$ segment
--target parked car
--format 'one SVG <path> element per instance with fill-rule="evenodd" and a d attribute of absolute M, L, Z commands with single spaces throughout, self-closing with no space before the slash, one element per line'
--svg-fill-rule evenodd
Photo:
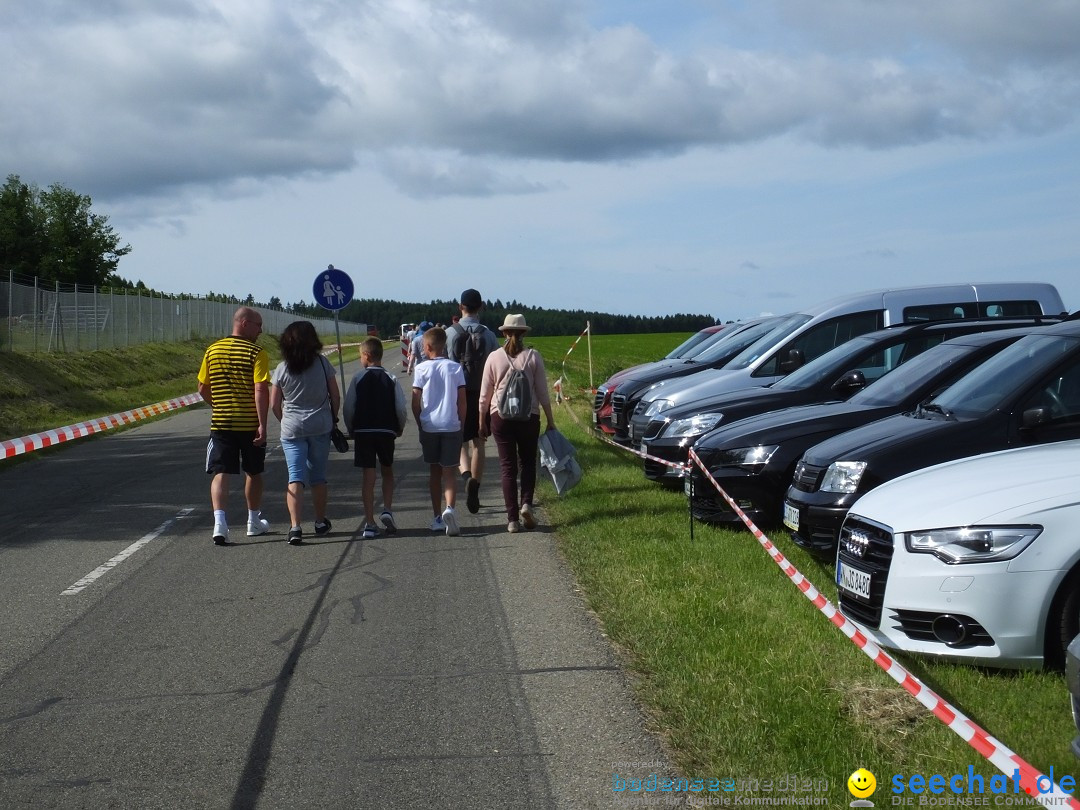
<path fill-rule="evenodd" d="M 808 449 L 797 464 L 784 504 L 784 521 L 799 544 L 820 546 L 829 537 L 838 538 L 841 523 L 852 503 L 880 484 L 914 470 L 951 460 L 1014 447 L 1080 438 L 1080 319 L 1048 326 L 1017 341 L 911 412 L 888 417 L 821 442 Z"/>
<path fill-rule="evenodd" d="M 781 507 L 797 463 L 807 449 L 828 438 L 888 416 L 911 410 L 999 351 L 1039 327 L 987 331 L 950 338 L 891 371 L 844 402 L 794 407 L 744 419 L 711 431 L 694 443 L 694 452 L 713 477 L 756 523 L 764 526 L 780 521 Z M 707 481 L 697 464 L 689 470 L 693 480 L 686 488 L 695 494 L 691 502 L 692 515 L 699 521 L 717 523 L 741 523 L 739 517 Z M 823 538 L 799 534 L 797 542 L 820 553 L 835 556 L 835 537 L 830 534 Z"/>
<path fill-rule="evenodd" d="M 727 425 L 748 417 L 795 406 L 843 400 L 930 348 L 953 336 L 990 330 L 1000 330 L 1036 323 L 1031 319 L 971 319 L 898 325 L 862 335 L 840 345 L 769 386 L 739 389 L 709 396 L 666 411 L 654 418 L 636 414 L 630 422 L 631 440 L 652 457 L 676 464 L 687 462 L 689 447 L 699 438 L 722 424 Z M 645 473 L 647 478 L 681 484 L 682 471 L 657 461 L 645 460 Z"/>
<path fill-rule="evenodd" d="M 782 324 L 722 367 L 685 380 L 664 380 L 643 394 L 631 413 L 655 418 L 668 410 L 720 393 L 745 387 L 768 385 L 850 339 L 874 330 L 903 323 L 938 321 L 984 317 L 1018 317 L 1057 316 L 1064 314 L 1064 306 L 1057 291 L 1052 285 L 1041 283 L 989 283 L 936 285 L 869 291 L 831 300 L 786 316 Z"/>
<path fill-rule="evenodd" d="M 1066 662 L 1066 673 L 1071 703 L 1072 714 L 1075 727 L 1080 732 L 1080 636 L 1076 636 L 1067 649 Z M 1071 746 L 1075 756 L 1080 757 L 1080 733 L 1073 739 Z"/>
<path fill-rule="evenodd" d="M 611 393 L 612 412 L 609 422 L 610 432 L 617 442 L 624 443 L 628 441 L 627 427 L 633 404 L 641 393 L 660 380 L 680 378 L 721 367 L 764 334 L 768 332 L 779 319 L 773 317 L 753 319 L 733 324 L 715 339 L 703 345 L 702 349 L 692 357 L 655 363 L 637 371 L 617 384 Z"/>
<path fill-rule="evenodd" d="M 606 433 L 613 433 L 614 429 L 611 425 L 611 401 L 613 390 L 618 383 L 644 371 L 646 367 L 668 360 L 688 359 L 699 353 L 719 337 L 720 333 L 733 324 L 721 324 L 707 327 L 695 333 L 678 345 L 658 361 L 639 364 L 621 370 L 607 379 L 597 387 L 594 398 L 592 418 L 595 427 Z"/>
<path fill-rule="evenodd" d="M 1080 441 L 1064 441 L 969 457 L 909 473 L 877 487 L 857 500 L 844 522 L 835 566 L 840 610 L 882 647 L 1002 667 L 1062 666 L 1066 648 L 1080 630 Z"/>

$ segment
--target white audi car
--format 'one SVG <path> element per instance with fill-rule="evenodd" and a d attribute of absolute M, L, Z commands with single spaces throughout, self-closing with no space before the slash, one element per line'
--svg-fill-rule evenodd
<path fill-rule="evenodd" d="M 1080 631 L 1080 439 L 998 452 L 954 461 L 917 471 L 882 484 L 859 499 L 850 510 L 841 530 L 836 569 L 840 610 L 883 647 L 1001 667 L 1062 666 L 1067 646 Z"/>

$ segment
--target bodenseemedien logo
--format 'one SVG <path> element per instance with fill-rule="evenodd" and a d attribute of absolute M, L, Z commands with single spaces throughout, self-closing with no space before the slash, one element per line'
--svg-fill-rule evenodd
<path fill-rule="evenodd" d="M 850 807 L 874 807 L 874 802 L 867 800 L 876 790 L 877 784 L 875 776 L 868 770 L 864 768 L 860 768 L 849 776 L 847 782 L 848 790 L 855 799 L 850 803 Z"/>

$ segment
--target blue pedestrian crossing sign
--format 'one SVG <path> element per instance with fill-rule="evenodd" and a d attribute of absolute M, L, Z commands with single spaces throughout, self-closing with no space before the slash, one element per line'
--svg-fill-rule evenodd
<path fill-rule="evenodd" d="M 319 273 L 313 285 L 313 292 L 315 300 L 321 307 L 333 311 L 341 310 L 352 301 L 354 287 L 351 278 L 343 271 L 330 264 L 326 270 Z"/>

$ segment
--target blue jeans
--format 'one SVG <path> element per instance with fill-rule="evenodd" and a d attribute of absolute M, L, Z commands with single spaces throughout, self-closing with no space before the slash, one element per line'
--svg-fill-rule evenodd
<path fill-rule="evenodd" d="M 290 439 L 281 438 L 281 444 L 287 465 L 290 483 L 300 483 L 306 486 L 326 483 L 326 471 L 330 448 L 330 433 L 320 435 L 294 438 Z"/>

